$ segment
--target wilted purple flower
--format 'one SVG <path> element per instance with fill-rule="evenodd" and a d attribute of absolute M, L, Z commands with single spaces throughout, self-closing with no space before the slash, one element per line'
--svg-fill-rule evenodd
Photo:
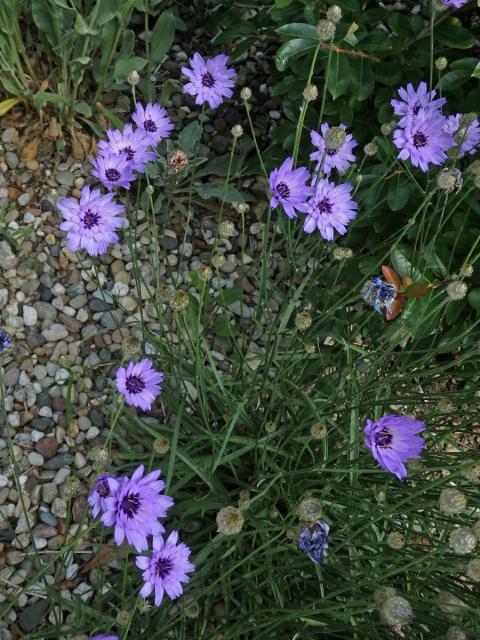
<path fill-rule="evenodd" d="M 307 233 L 311 233 L 317 228 L 325 240 L 332 240 L 336 229 L 342 235 L 346 233 L 348 223 L 355 218 L 358 205 L 351 199 L 352 185 L 347 183 L 339 185 L 335 185 L 326 179 L 321 179 L 316 183 L 314 195 L 307 201 L 307 215 L 304 224 L 304 229 Z"/>
<path fill-rule="evenodd" d="M 182 543 L 178 544 L 178 532 L 173 531 L 165 541 L 160 537 L 153 537 L 153 552 L 151 557 L 137 556 L 136 562 L 137 567 L 143 571 L 144 584 L 140 591 L 140 596 L 145 599 L 154 591 L 154 603 L 156 607 L 161 604 L 165 591 L 172 601 L 183 593 L 182 583 L 186 583 L 190 580 L 187 574 L 195 571 L 195 566 L 189 561 L 190 551 L 189 547 Z"/>
<path fill-rule="evenodd" d="M 329 525 L 322 520 L 318 520 L 312 527 L 305 527 L 300 531 L 297 542 L 299 550 L 306 554 L 314 563 L 321 565 L 325 563 L 327 548 L 328 550 L 328 543 Z"/>
<path fill-rule="evenodd" d="M 4 330 L 0 329 L 0 355 L 7 352 L 12 346 L 13 345 L 13 341 L 11 338 Z"/>
<path fill-rule="evenodd" d="M 480 128 L 479 121 L 475 118 L 464 125 L 462 122 L 463 116 L 462 114 L 447 116 L 444 129 L 449 134 L 453 136 L 456 144 L 461 146 L 460 147 L 457 158 L 463 157 L 466 153 L 472 155 L 476 152 L 476 149 L 480 143 Z"/>
<path fill-rule="evenodd" d="M 430 164 L 439 165 L 447 160 L 447 152 L 454 144 L 452 136 L 444 130 L 446 118 L 437 113 L 420 109 L 417 115 L 408 117 L 405 124 L 405 128 L 400 128 L 395 130 L 393 139 L 396 146 L 401 150 L 397 157 L 402 160 L 410 159 L 413 166 L 420 167 L 424 172 L 428 171 Z"/>
<path fill-rule="evenodd" d="M 105 499 L 104 513 L 100 520 L 107 526 L 115 526 L 114 539 L 116 544 L 120 546 L 126 537 L 129 544 L 133 545 L 137 551 L 143 551 L 148 548 L 147 535 L 158 536 L 164 533 L 164 528 L 158 520 L 165 517 L 168 510 L 174 503 L 172 498 L 161 493 L 165 486 L 164 482 L 158 479 L 160 475 L 160 470 L 154 471 L 143 477 L 144 466 L 140 465 L 133 474 L 131 478 L 107 478 L 111 495 Z"/>
<path fill-rule="evenodd" d="M 310 154 L 310 160 L 317 161 L 317 171 L 321 170 L 326 176 L 330 175 L 332 169 L 336 169 L 342 173 L 348 169 L 351 163 L 355 161 L 355 157 L 352 152 L 357 143 L 351 134 L 346 134 L 345 139 L 341 145 L 337 148 L 326 148 L 325 142 L 325 138 L 330 128 L 327 122 L 321 125 L 321 134 L 315 131 L 311 131 L 311 142 L 318 150 Z M 346 130 L 346 126 L 340 123 L 339 128 Z"/>
<path fill-rule="evenodd" d="M 362 298 L 371 305 L 378 313 L 383 314 L 386 312 L 390 312 L 392 304 L 398 293 L 397 289 L 393 284 L 385 282 L 381 277 L 377 276 L 368 279 L 362 290 Z"/>
<path fill-rule="evenodd" d="M 423 437 L 416 435 L 425 429 L 425 423 L 410 417 L 391 415 L 386 415 L 375 421 L 368 419 L 364 428 L 365 437 L 364 442 L 365 446 L 370 449 L 375 460 L 387 471 L 395 475 L 401 480 L 407 478 L 407 471 L 404 463 L 410 459 L 419 458 L 425 444 Z"/>
<path fill-rule="evenodd" d="M 167 112 L 164 108 L 157 104 L 149 103 L 144 106 L 138 102 L 135 112 L 132 115 L 132 119 L 140 130 L 144 132 L 149 142 L 153 146 L 157 146 L 161 139 L 169 137 L 173 128 L 173 124 L 168 116 Z"/>
<path fill-rule="evenodd" d="M 126 368 L 119 368 L 116 375 L 116 385 L 118 390 L 125 398 L 127 405 L 138 407 L 145 411 L 150 410 L 154 399 L 160 394 L 161 390 L 160 385 L 164 378 L 164 374 L 155 370 L 150 359 L 144 359 L 137 363 L 129 362 Z"/>
<path fill-rule="evenodd" d="M 289 218 L 293 218 L 297 215 L 295 210 L 303 212 L 307 212 L 306 202 L 313 192 L 313 188 L 305 184 L 309 180 L 310 175 L 307 169 L 302 167 L 293 170 L 293 157 L 288 157 L 279 168 L 275 169 L 270 173 L 269 180 L 270 189 L 272 193 L 270 201 L 270 206 L 274 208 L 281 205 Z"/>
<path fill-rule="evenodd" d="M 421 82 L 416 90 L 410 82 L 405 90 L 402 86 L 398 91 L 401 100 L 392 99 L 391 104 L 396 115 L 401 115 L 402 117 L 399 121 L 399 126 L 405 126 L 408 116 L 416 116 L 422 108 L 430 113 L 438 111 L 446 102 L 446 98 L 439 98 L 435 99 L 436 91 L 428 91 L 426 82 Z"/>
<path fill-rule="evenodd" d="M 90 190 L 90 186 L 83 186 L 79 201 L 69 197 L 60 201 L 56 204 L 65 220 L 58 227 L 67 233 L 67 245 L 70 251 L 85 249 L 90 256 L 105 254 L 109 245 L 120 240 L 115 230 L 122 227 L 126 224 L 125 218 L 117 216 L 125 211 L 124 207 L 113 202 L 114 194 L 110 193 L 102 195 L 99 189 Z"/>
<path fill-rule="evenodd" d="M 89 505 L 92 507 L 92 514 L 95 519 L 100 512 L 105 510 L 106 504 L 105 502 L 106 498 L 111 497 L 111 493 L 108 479 L 117 477 L 113 474 L 107 473 L 98 477 L 89 495 L 88 500 Z"/>
<path fill-rule="evenodd" d="M 132 125 L 126 124 L 123 131 L 117 130 L 107 130 L 108 142 L 103 140 L 99 142 L 99 147 L 101 151 L 101 155 L 106 155 L 111 154 L 125 156 L 129 162 L 132 169 L 140 173 L 145 172 L 145 165 L 156 158 L 155 153 L 147 150 L 151 144 L 143 129 L 139 129 L 133 130 Z"/>
<path fill-rule="evenodd" d="M 109 190 L 115 187 L 123 187 L 130 190 L 130 183 L 135 180 L 130 162 L 125 155 L 118 155 L 108 152 L 98 156 L 93 162 L 93 168 L 92 175 L 98 178 L 103 184 Z"/>
<path fill-rule="evenodd" d="M 114 635 L 105 634 L 101 634 L 99 635 L 91 636 L 89 640 L 119 640 L 118 636 Z"/>
<path fill-rule="evenodd" d="M 190 80 L 184 86 L 184 91 L 189 94 L 196 97 L 195 102 L 198 106 L 207 102 L 211 108 L 216 108 L 222 103 L 224 96 L 228 98 L 232 96 L 232 89 L 235 83 L 236 73 L 233 69 L 229 69 L 226 65 L 228 58 L 224 53 L 205 60 L 197 51 L 190 60 L 191 68 L 186 67 L 182 67 L 181 71 Z"/>
<path fill-rule="evenodd" d="M 450 8 L 460 8 L 466 4 L 470 0 L 439 0 L 440 3 Z"/>

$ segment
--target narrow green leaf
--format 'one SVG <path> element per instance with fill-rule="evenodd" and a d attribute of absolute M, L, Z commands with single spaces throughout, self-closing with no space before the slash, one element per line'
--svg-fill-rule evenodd
<path fill-rule="evenodd" d="M 170 48 L 173 42 L 175 34 L 176 19 L 172 11 L 168 10 L 163 12 L 159 17 L 152 32 L 150 56 L 154 64 L 159 64 L 164 56 Z"/>

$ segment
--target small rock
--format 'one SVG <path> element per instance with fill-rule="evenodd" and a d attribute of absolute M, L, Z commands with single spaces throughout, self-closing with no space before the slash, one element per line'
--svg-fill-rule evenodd
<path fill-rule="evenodd" d="M 45 461 L 44 466 L 45 469 L 53 470 L 57 470 L 63 467 L 68 467 L 72 462 L 72 456 L 68 453 L 61 453 L 48 460 Z"/>
<path fill-rule="evenodd" d="M 27 305 L 23 305 L 23 318 L 25 326 L 35 326 L 38 320 L 37 312 L 34 307 Z"/>
<path fill-rule="evenodd" d="M 35 445 L 35 450 L 45 458 L 50 459 L 56 455 L 58 447 L 58 443 L 55 437 L 49 436 L 50 437 L 45 437 L 38 441 Z"/>
<path fill-rule="evenodd" d="M 29 203 L 30 199 L 30 194 L 28 193 L 22 193 L 17 199 L 17 204 L 22 207 L 27 205 Z"/>
<path fill-rule="evenodd" d="M 59 498 L 55 498 L 52 504 L 51 510 L 52 514 L 60 518 L 67 518 L 67 504 L 63 499 Z"/>
<path fill-rule="evenodd" d="M 49 608 L 49 604 L 47 600 L 40 600 L 30 605 L 29 605 L 22 610 L 19 616 L 18 622 L 21 629 L 27 633 L 31 633 L 43 620 L 45 614 Z"/>
<path fill-rule="evenodd" d="M 44 464 L 44 457 L 39 453 L 35 451 L 28 453 L 28 459 L 29 463 L 33 466 L 40 467 Z"/>
<path fill-rule="evenodd" d="M 67 329 L 62 325 L 57 323 L 53 323 L 50 327 L 42 332 L 42 334 L 48 342 L 56 342 L 65 338 L 69 335 Z"/>

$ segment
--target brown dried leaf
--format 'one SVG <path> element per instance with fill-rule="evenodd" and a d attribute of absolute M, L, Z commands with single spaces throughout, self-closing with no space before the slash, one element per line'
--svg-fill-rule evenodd
<path fill-rule="evenodd" d="M 62 130 L 55 117 L 52 117 L 49 122 L 49 125 L 47 129 L 44 134 L 45 137 L 54 140 L 58 138 L 63 136 Z"/>
<path fill-rule="evenodd" d="M 21 148 L 21 155 L 23 160 L 32 160 L 36 159 L 38 149 L 40 142 L 40 138 L 34 137 L 27 143 Z"/>

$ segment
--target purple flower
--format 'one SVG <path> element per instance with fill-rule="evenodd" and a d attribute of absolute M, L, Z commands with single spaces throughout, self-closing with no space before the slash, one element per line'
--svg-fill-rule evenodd
<path fill-rule="evenodd" d="M 154 400 L 161 392 L 160 385 L 164 378 L 164 374 L 153 369 L 151 359 L 144 359 L 137 363 L 130 362 L 127 367 L 118 369 L 116 376 L 116 385 L 118 390 L 125 398 L 126 403 L 130 406 L 134 406 L 146 411 L 150 410 Z"/>
<path fill-rule="evenodd" d="M 446 102 L 446 98 L 439 98 L 435 99 L 436 91 L 427 92 L 427 86 L 426 82 L 421 82 L 416 90 L 409 82 L 406 89 L 402 87 L 397 91 L 401 100 L 392 99 L 391 104 L 396 115 L 401 115 L 402 117 L 399 121 L 399 126 L 405 126 L 408 116 L 416 116 L 422 108 L 432 113 L 438 111 Z"/>
<path fill-rule="evenodd" d="M 13 341 L 11 338 L 4 330 L 0 329 L 0 355 L 7 352 L 12 346 L 13 345 Z"/>
<path fill-rule="evenodd" d="M 114 635 L 102 634 L 99 635 L 91 636 L 89 640 L 119 640 L 118 636 Z"/>
<path fill-rule="evenodd" d="M 93 168 L 92 175 L 98 178 L 103 184 L 109 190 L 115 187 L 123 187 L 130 190 L 130 183 L 135 180 L 132 170 L 131 164 L 126 155 L 117 155 L 110 152 L 106 152 L 96 158 L 93 162 Z"/>
<path fill-rule="evenodd" d="M 444 163 L 447 158 L 447 152 L 454 144 L 452 136 L 444 130 L 446 118 L 437 113 L 420 109 L 416 116 L 409 116 L 406 121 L 404 129 L 400 128 L 395 130 L 393 139 L 396 146 L 401 150 L 397 157 L 402 160 L 410 159 L 413 166 L 420 167 L 422 171 L 427 172 L 430 164 L 438 165 Z"/>
<path fill-rule="evenodd" d="M 398 292 L 396 288 L 393 284 L 385 282 L 381 277 L 376 276 L 369 278 L 362 289 L 362 296 L 365 301 L 373 306 L 373 307 L 378 313 L 383 314 L 386 312 L 390 312 L 393 302 L 397 296 Z"/>
<path fill-rule="evenodd" d="M 466 4 L 470 0 L 439 0 L 442 4 L 448 7 L 453 8 L 460 8 Z"/>
<path fill-rule="evenodd" d="M 147 536 L 159 536 L 165 531 L 158 518 L 165 518 L 168 509 L 175 503 L 172 498 L 161 493 L 165 486 L 164 482 L 158 479 L 160 475 L 160 470 L 154 471 L 143 477 L 144 466 L 140 465 L 133 474 L 131 478 L 107 478 L 111 495 L 105 499 L 104 513 L 100 520 L 107 526 L 115 526 L 114 539 L 116 544 L 120 546 L 126 537 L 129 544 L 133 545 L 138 552 L 148 549 Z"/>
<path fill-rule="evenodd" d="M 473 155 L 476 151 L 476 147 L 480 144 L 480 129 L 479 122 L 476 118 L 464 124 L 461 120 L 465 117 L 461 114 L 447 116 L 444 128 L 447 133 L 453 136 L 455 141 L 460 147 L 458 154 L 459 158 L 467 154 Z"/>
<path fill-rule="evenodd" d="M 417 435 L 425 429 L 425 423 L 410 417 L 387 415 L 376 421 L 368 419 L 364 428 L 365 437 L 364 442 L 365 446 L 370 449 L 375 460 L 387 471 L 395 475 L 401 480 L 407 478 L 407 471 L 404 463 L 413 458 L 419 458 L 424 447 L 424 439 Z"/>
<path fill-rule="evenodd" d="M 168 116 L 167 111 L 158 104 L 148 103 L 144 108 L 142 104 L 138 103 L 135 111 L 132 115 L 132 119 L 140 130 L 144 132 L 149 142 L 153 146 L 157 146 L 161 139 L 169 137 L 173 128 L 173 124 Z"/>
<path fill-rule="evenodd" d="M 198 105 L 202 105 L 207 102 L 211 108 L 217 108 L 223 101 L 223 97 L 232 97 L 232 89 L 235 83 L 236 73 L 233 69 L 227 68 L 226 63 L 228 58 L 225 54 L 221 54 L 209 59 L 204 59 L 197 51 L 190 60 L 191 68 L 186 67 L 182 67 L 181 71 L 190 80 L 184 86 L 184 91 L 189 94 L 196 97 L 195 102 Z"/>
<path fill-rule="evenodd" d="M 70 251 L 85 249 L 90 256 L 105 254 L 108 246 L 120 240 L 115 230 L 127 224 L 125 218 L 117 216 L 125 211 L 124 207 L 113 202 L 114 193 L 101 194 L 99 189 L 90 190 L 90 186 L 83 186 L 79 200 L 68 198 L 59 201 L 57 205 L 64 219 L 59 228 L 67 233 L 67 245 Z"/>
<path fill-rule="evenodd" d="M 132 170 L 142 173 L 145 171 L 145 165 L 156 158 L 156 154 L 148 149 L 150 142 L 143 129 L 138 129 L 133 131 L 132 125 L 126 124 L 122 132 L 118 130 L 107 130 L 108 142 L 103 140 L 99 142 L 99 147 L 101 151 L 101 155 L 107 155 L 111 154 L 123 156 L 129 161 Z"/>
<path fill-rule="evenodd" d="M 314 194 L 307 203 L 307 215 L 304 224 L 304 231 L 311 233 L 317 228 L 325 240 L 332 240 L 336 229 L 342 235 L 346 233 L 348 223 L 355 218 L 358 205 L 351 198 L 352 185 L 347 183 L 339 185 L 335 185 L 326 179 L 320 179 L 316 185 Z"/>
<path fill-rule="evenodd" d="M 275 169 L 270 173 L 269 180 L 270 189 L 272 193 L 270 201 L 270 206 L 274 208 L 281 205 L 289 218 L 296 218 L 296 210 L 303 212 L 307 212 L 306 203 L 307 199 L 311 196 L 314 190 L 305 183 L 310 179 L 310 175 L 307 169 L 303 167 L 293 169 L 293 157 L 288 157 L 279 168 Z"/>
<path fill-rule="evenodd" d="M 88 498 L 88 502 L 92 509 L 92 514 L 95 519 L 100 512 L 105 510 L 106 506 L 105 498 L 111 497 L 110 487 L 108 481 L 109 478 L 115 478 L 115 475 L 109 473 L 99 476 L 97 479 Z"/>
<path fill-rule="evenodd" d="M 322 520 L 318 520 L 312 527 L 305 527 L 300 531 L 297 542 L 299 550 L 306 554 L 313 562 L 320 565 L 325 563 L 327 548 L 328 550 L 328 543 L 329 525 Z"/>
<path fill-rule="evenodd" d="M 151 557 L 137 556 L 136 561 L 137 567 L 143 571 L 144 584 L 140 591 L 140 596 L 146 599 L 154 590 L 154 603 L 157 607 L 161 604 L 165 591 L 172 601 L 183 593 L 182 583 L 186 583 L 190 580 L 187 574 L 195 571 L 195 566 L 189 562 L 190 550 L 184 543 L 178 544 L 178 533 L 174 530 L 165 541 L 160 537 L 153 537 L 153 552 Z"/>
<path fill-rule="evenodd" d="M 357 143 L 351 134 L 347 134 L 343 143 L 338 148 L 326 149 L 325 144 L 325 138 L 330 128 L 327 122 L 321 125 L 321 134 L 315 131 L 311 131 L 311 143 L 319 150 L 310 154 L 310 160 L 317 160 L 317 171 L 321 170 L 326 176 L 330 175 L 332 169 L 336 169 L 342 173 L 348 169 L 351 163 L 355 161 L 355 157 L 352 152 Z M 346 126 L 340 123 L 339 128 L 346 130 Z"/>

